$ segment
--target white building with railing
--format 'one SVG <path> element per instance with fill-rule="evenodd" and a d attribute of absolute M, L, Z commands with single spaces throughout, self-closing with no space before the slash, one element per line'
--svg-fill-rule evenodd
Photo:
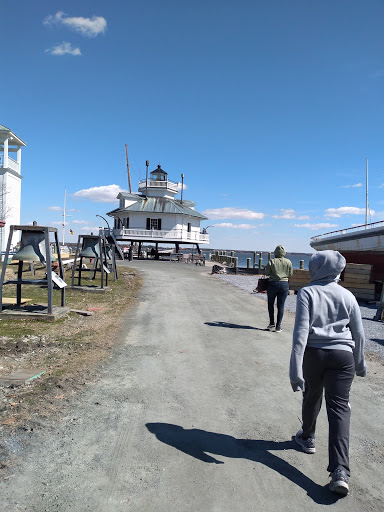
<path fill-rule="evenodd" d="M 0 229 L 0 248 L 1 252 L 5 251 L 8 238 L 10 225 L 20 225 L 21 187 L 21 148 L 27 144 L 23 141 L 9 129 L 0 124 L 0 221 L 5 221 L 5 226 Z M 19 239 L 19 233 L 15 232 L 14 238 L 11 245 L 15 245 Z"/>
<path fill-rule="evenodd" d="M 155 246 L 157 251 L 158 243 L 169 244 L 174 244 L 178 253 L 180 244 L 194 244 L 200 252 L 200 244 L 209 244 L 209 235 L 200 229 L 200 221 L 208 219 L 194 209 L 195 203 L 191 201 L 181 199 L 174 199 L 180 190 L 179 183 L 169 180 L 166 172 L 158 165 L 157 169 L 151 172 L 149 178 L 139 181 L 138 193 L 121 192 L 118 196 L 120 206 L 106 215 L 114 218 L 113 234 L 117 240 L 129 242 L 147 243 Z"/>

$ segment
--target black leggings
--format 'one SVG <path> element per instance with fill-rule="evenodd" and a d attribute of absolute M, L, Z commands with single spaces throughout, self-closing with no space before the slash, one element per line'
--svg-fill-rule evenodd
<path fill-rule="evenodd" d="M 305 383 L 305 390 L 303 394 L 302 414 L 303 430 L 303 438 L 315 437 L 316 422 L 322 403 L 323 389 L 325 389 L 325 396 L 329 428 L 329 439 L 328 444 L 329 460 L 328 471 L 333 472 L 339 465 L 344 468 L 348 476 L 350 476 L 349 459 L 349 440 L 351 411 L 349 401 L 350 388 L 354 377 L 355 369 L 353 353 L 349 351 L 329 349 L 322 349 L 307 347 L 304 354 L 303 371 Z"/>

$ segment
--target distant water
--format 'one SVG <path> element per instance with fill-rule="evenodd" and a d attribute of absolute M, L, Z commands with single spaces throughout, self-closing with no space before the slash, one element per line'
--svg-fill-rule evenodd
<path fill-rule="evenodd" d="M 302 253 L 287 253 L 286 257 L 292 261 L 293 268 L 300 268 L 300 260 L 304 260 L 304 268 L 308 270 L 308 264 L 312 254 Z M 251 266 L 253 266 L 253 252 L 235 252 L 233 256 L 238 257 L 238 267 L 247 267 L 247 258 L 251 258 Z M 268 261 L 268 253 L 262 253 L 263 265 L 266 265 Z M 214 251 L 201 250 L 205 255 L 207 260 L 211 259 L 210 258 L 210 254 Z M 232 251 L 226 251 L 228 256 Z M 258 258 L 255 265 L 258 266 Z M 274 257 L 273 254 L 272 252 L 272 257 Z"/>

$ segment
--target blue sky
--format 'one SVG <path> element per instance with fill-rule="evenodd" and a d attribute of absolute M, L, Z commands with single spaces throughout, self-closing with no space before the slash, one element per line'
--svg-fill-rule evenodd
<path fill-rule="evenodd" d="M 44 225 L 60 224 L 64 193 L 67 189 L 67 229 L 86 234 L 104 223 L 95 214 L 104 215 L 118 204 L 112 199 L 120 189 L 128 189 L 124 144 L 128 146 L 133 192 L 139 180 L 145 178 L 145 161 L 149 159 L 151 171 L 160 163 L 171 179 L 177 181 L 185 174 L 184 198 L 196 201 L 196 209 L 210 217 L 201 227 L 210 225 L 211 248 L 269 250 L 282 243 L 290 251 L 310 252 L 309 239 L 316 234 L 365 223 L 365 160 L 369 157 L 369 198 L 373 221 L 384 220 L 383 86 L 384 82 L 384 3 L 380 0 L 309 1 L 305 0 L 196 0 L 192 2 L 176 0 L 106 1 L 2 0 L 1 62 L 3 71 L 0 123 L 8 127 L 28 144 L 22 151 L 22 224 L 35 220 Z M 66 241 L 77 240 L 68 234 Z"/>

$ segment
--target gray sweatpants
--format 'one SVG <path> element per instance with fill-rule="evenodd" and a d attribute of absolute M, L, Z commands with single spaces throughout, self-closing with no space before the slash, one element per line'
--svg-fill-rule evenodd
<path fill-rule="evenodd" d="M 350 476 L 349 459 L 349 440 L 351 411 L 349 401 L 350 388 L 354 377 L 355 369 L 353 354 L 349 351 L 329 349 L 322 349 L 307 347 L 305 351 L 303 365 L 303 372 L 305 383 L 305 390 L 303 394 L 302 414 L 303 430 L 303 438 L 315 437 L 316 421 L 322 404 L 323 388 L 325 392 L 325 396 L 329 427 L 329 439 L 328 443 L 329 459 L 328 471 L 333 472 L 339 465 L 344 468 L 348 476 Z"/>

